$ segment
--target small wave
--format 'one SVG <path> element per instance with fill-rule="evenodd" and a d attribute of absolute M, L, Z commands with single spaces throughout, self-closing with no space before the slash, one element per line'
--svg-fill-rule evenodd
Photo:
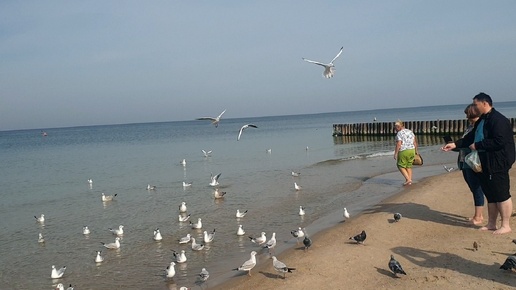
<path fill-rule="evenodd" d="M 390 151 L 386 152 L 379 152 L 371 154 L 365 156 L 365 158 L 373 158 L 378 157 L 389 156 L 394 154 L 394 151 Z"/>

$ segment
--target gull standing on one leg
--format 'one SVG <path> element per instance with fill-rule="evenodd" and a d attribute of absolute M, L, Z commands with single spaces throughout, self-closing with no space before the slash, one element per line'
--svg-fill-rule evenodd
<path fill-rule="evenodd" d="M 307 61 L 307 62 L 322 66 L 325 68 L 323 75 L 326 78 L 331 78 L 334 76 L 335 70 L 333 62 L 340 56 L 343 50 L 343 48 L 342 46 L 339 52 L 334 58 L 332 61 L 327 64 L 315 61 L 310 60 L 303 58 L 303 60 Z"/>

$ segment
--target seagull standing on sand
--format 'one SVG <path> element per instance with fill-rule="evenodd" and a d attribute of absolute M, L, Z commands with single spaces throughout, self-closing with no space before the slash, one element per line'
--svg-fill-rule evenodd
<path fill-rule="evenodd" d="M 111 195 L 105 195 L 105 193 L 102 193 L 101 201 L 102 200 L 104 202 L 108 201 L 112 201 L 114 198 L 115 196 L 116 198 L 117 194 Z"/>
<path fill-rule="evenodd" d="M 156 241 L 160 241 L 162 240 L 162 236 L 159 229 L 160 228 L 156 228 L 153 233 L 153 239 Z"/>
<path fill-rule="evenodd" d="M 292 270 L 295 270 L 295 268 L 291 268 L 287 267 L 284 263 L 278 260 L 277 259 L 275 256 L 272 256 L 273 262 L 273 266 L 276 271 L 284 274 L 283 277 L 285 278 L 287 272 L 292 273 Z"/>
<path fill-rule="evenodd" d="M 218 125 L 220 121 L 222 116 L 226 111 L 225 109 L 220 115 L 214 118 L 212 117 L 203 117 L 195 119 L 197 120 L 210 120 L 215 127 L 218 127 Z"/>
<path fill-rule="evenodd" d="M 345 219 L 349 219 L 350 217 L 350 215 L 348 211 L 347 212 L 347 208 L 344 207 L 344 211 L 343 216 Z"/>
<path fill-rule="evenodd" d="M 115 242 L 106 244 L 106 243 L 101 242 L 101 243 L 105 248 L 110 249 L 119 249 L 120 247 L 120 237 L 116 237 L 115 240 Z"/>
<path fill-rule="evenodd" d="M 251 241 L 252 242 L 256 244 L 260 245 L 266 242 L 267 241 L 266 234 L 265 232 L 261 232 L 261 236 L 256 238 L 250 237 L 249 238 Z"/>
<path fill-rule="evenodd" d="M 357 244 L 363 244 L 366 238 L 366 233 L 364 230 L 359 234 L 349 238 L 351 240 L 352 240 L 356 241 Z"/>
<path fill-rule="evenodd" d="M 176 273 L 175 268 L 174 269 L 175 263 L 173 262 L 172 261 L 168 267 L 167 265 L 166 272 L 166 277 L 168 278 L 172 278 L 174 277 Z"/>
<path fill-rule="evenodd" d="M 219 185 L 218 179 L 220 178 L 221 174 L 220 172 L 219 174 L 218 174 L 214 176 L 213 175 L 212 173 L 211 176 L 211 182 L 208 184 L 211 186 L 215 186 Z"/>
<path fill-rule="evenodd" d="M 61 267 L 63 268 L 57 269 L 56 269 L 55 265 L 52 265 L 51 278 L 54 279 L 60 278 L 64 275 L 66 268 L 66 266 Z"/>
<path fill-rule="evenodd" d="M 104 259 L 101 255 L 101 251 L 96 251 L 97 254 L 95 260 L 96 263 L 100 263 L 104 261 Z"/>
<path fill-rule="evenodd" d="M 272 235 L 271 240 L 270 238 L 268 242 L 267 240 L 267 243 L 262 247 L 269 249 L 269 251 L 273 250 L 276 245 L 277 241 L 276 240 L 276 234 L 275 231 Z"/>
<path fill-rule="evenodd" d="M 389 268 L 393 273 L 397 278 L 397 274 L 400 274 L 407 275 L 398 261 L 396 261 L 392 254 L 390 257 L 390 260 L 388 264 Z"/>
<path fill-rule="evenodd" d="M 248 210 L 246 210 L 242 212 L 239 211 L 239 209 L 237 209 L 236 216 L 236 218 L 241 218 L 245 217 L 246 213 L 247 215 Z"/>
<path fill-rule="evenodd" d="M 34 216 L 34 218 L 35 218 L 37 222 L 42 223 L 44 223 L 45 219 L 45 218 L 44 214 L 41 214 L 40 217 Z"/>
<path fill-rule="evenodd" d="M 311 63 L 322 66 L 325 68 L 323 75 L 326 78 L 331 78 L 334 76 L 335 70 L 333 62 L 340 56 L 343 50 L 343 48 L 342 46 L 338 54 L 334 57 L 332 61 L 328 63 L 327 64 L 316 61 L 314 61 L 303 58 L 303 60 L 308 62 Z"/>
<path fill-rule="evenodd" d="M 232 269 L 236 271 L 247 271 L 249 276 L 251 276 L 251 271 L 256 265 L 256 257 L 255 257 L 257 253 L 254 251 L 253 250 L 250 254 L 250 259 L 244 262 L 240 267 Z"/>
<path fill-rule="evenodd" d="M 238 226 L 237 233 L 236 232 L 237 236 L 241 236 L 245 235 L 245 232 L 242 225 L 241 224 Z"/>
<path fill-rule="evenodd" d="M 255 128 L 259 128 L 256 125 L 252 124 L 247 124 L 245 125 L 244 125 L 240 128 L 239 133 L 237 139 L 237 141 L 239 141 L 244 130 L 250 127 Z"/>

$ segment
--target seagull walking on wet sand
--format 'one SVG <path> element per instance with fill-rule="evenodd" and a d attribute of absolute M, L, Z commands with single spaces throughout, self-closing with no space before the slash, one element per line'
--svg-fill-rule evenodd
<path fill-rule="evenodd" d="M 249 276 L 251 276 L 251 271 L 256 265 L 256 251 L 252 251 L 250 254 L 250 259 L 244 262 L 240 267 L 232 269 L 235 271 L 247 271 Z"/>
<path fill-rule="evenodd" d="M 394 276 L 398 277 L 397 276 L 397 274 L 400 274 L 407 275 L 405 271 L 403 269 L 400 263 L 391 255 L 390 258 L 390 260 L 388 264 L 390 270 L 393 272 Z"/>
<path fill-rule="evenodd" d="M 252 124 L 247 124 L 245 125 L 244 125 L 240 128 L 239 133 L 237 139 L 237 141 L 239 141 L 244 130 L 250 127 L 255 128 L 259 128 L 256 125 Z"/>
<path fill-rule="evenodd" d="M 105 195 L 105 193 L 102 193 L 101 200 L 104 202 L 108 201 L 112 201 L 114 198 L 115 196 L 116 198 L 117 194 L 111 195 Z"/>
<path fill-rule="evenodd" d="M 286 273 L 294 273 L 291 271 L 296 269 L 287 267 L 284 263 L 280 261 L 274 256 L 272 256 L 273 262 L 273 266 L 276 271 L 280 273 L 283 273 L 283 278 L 286 278 Z"/>
<path fill-rule="evenodd" d="M 357 244 L 363 244 L 366 238 L 366 232 L 363 230 L 361 233 L 349 238 L 350 240 L 354 240 Z"/>
<path fill-rule="evenodd" d="M 237 209 L 236 216 L 236 218 L 241 218 L 245 217 L 246 213 L 247 215 L 248 210 L 246 210 L 242 212 L 239 211 L 239 209 Z"/>
<path fill-rule="evenodd" d="M 261 235 L 258 237 L 254 238 L 250 236 L 249 238 L 251 241 L 252 242 L 256 244 L 260 245 L 266 242 L 267 241 L 266 234 L 265 232 L 261 232 Z"/>
<path fill-rule="evenodd" d="M 323 76 L 328 79 L 333 77 L 335 72 L 334 63 L 334 62 L 341 54 L 343 50 L 343 47 L 341 47 L 341 48 L 337 55 L 328 63 L 327 64 L 316 61 L 314 61 L 303 58 L 303 60 L 308 62 L 311 63 L 322 66 L 324 67 Z"/>
<path fill-rule="evenodd" d="M 277 243 L 276 237 L 276 233 L 274 232 L 272 235 L 272 236 L 263 247 L 269 249 L 269 251 L 273 250 Z"/>
<path fill-rule="evenodd" d="M 218 179 L 220 178 L 221 174 L 221 173 L 218 174 L 214 176 L 212 173 L 210 178 L 211 180 L 209 184 L 211 186 L 215 186 L 219 185 Z"/>
<path fill-rule="evenodd" d="M 101 242 L 101 243 L 105 248 L 110 249 L 119 249 L 121 245 L 120 244 L 120 237 L 116 237 L 115 240 L 115 242 L 111 243 L 106 243 L 108 244 Z"/>
<path fill-rule="evenodd" d="M 66 268 L 66 266 L 64 266 L 61 268 L 60 269 L 56 269 L 55 265 L 52 265 L 51 277 L 52 279 L 56 279 L 60 278 L 64 275 Z"/>
<path fill-rule="evenodd" d="M 195 119 L 197 120 L 207 120 L 211 121 L 212 124 L 217 128 L 222 116 L 226 111 L 225 109 L 221 114 L 216 117 L 203 117 Z"/>
<path fill-rule="evenodd" d="M 402 217 L 401 213 L 395 213 L 393 217 L 394 217 L 394 221 L 396 222 L 399 222 L 400 221 Z"/>

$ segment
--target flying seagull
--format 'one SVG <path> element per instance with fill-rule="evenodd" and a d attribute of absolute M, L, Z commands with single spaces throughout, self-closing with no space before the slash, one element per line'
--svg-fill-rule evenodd
<path fill-rule="evenodd" d="M 218 127 L 218 125 L 222 116 L 225 112 L 227 110 L 224 110 L 221 114 L 214 118 L 212 117 L 203 117 L 195 119 L 197 120 L 210 120 L 215 127 Z"/>
<path fill-rule="evenodd" d="M 343 48 L 342 46 L 338 54 L 334 57 L 332 61 L 327 64 L 315 61 L 310 60 L 303 58 L 303 60 L 307 61 L 307 62 L 322 66 L 325 68 L 323 75 L 326 78 L 332 78 L 335 72 L 334 64 L 333 63 L 341 54 L 343 50 Z"/>
<path fill-rule="evenodd" d="M 252 124 L 247 124 L 245 125 L 244 125 L 240 128 L 239 133 L 237 139 L 237 141 L 239 141 L 244 130 L 250 127 L 255 128 L 259 128 L 256 125 Z"/>

